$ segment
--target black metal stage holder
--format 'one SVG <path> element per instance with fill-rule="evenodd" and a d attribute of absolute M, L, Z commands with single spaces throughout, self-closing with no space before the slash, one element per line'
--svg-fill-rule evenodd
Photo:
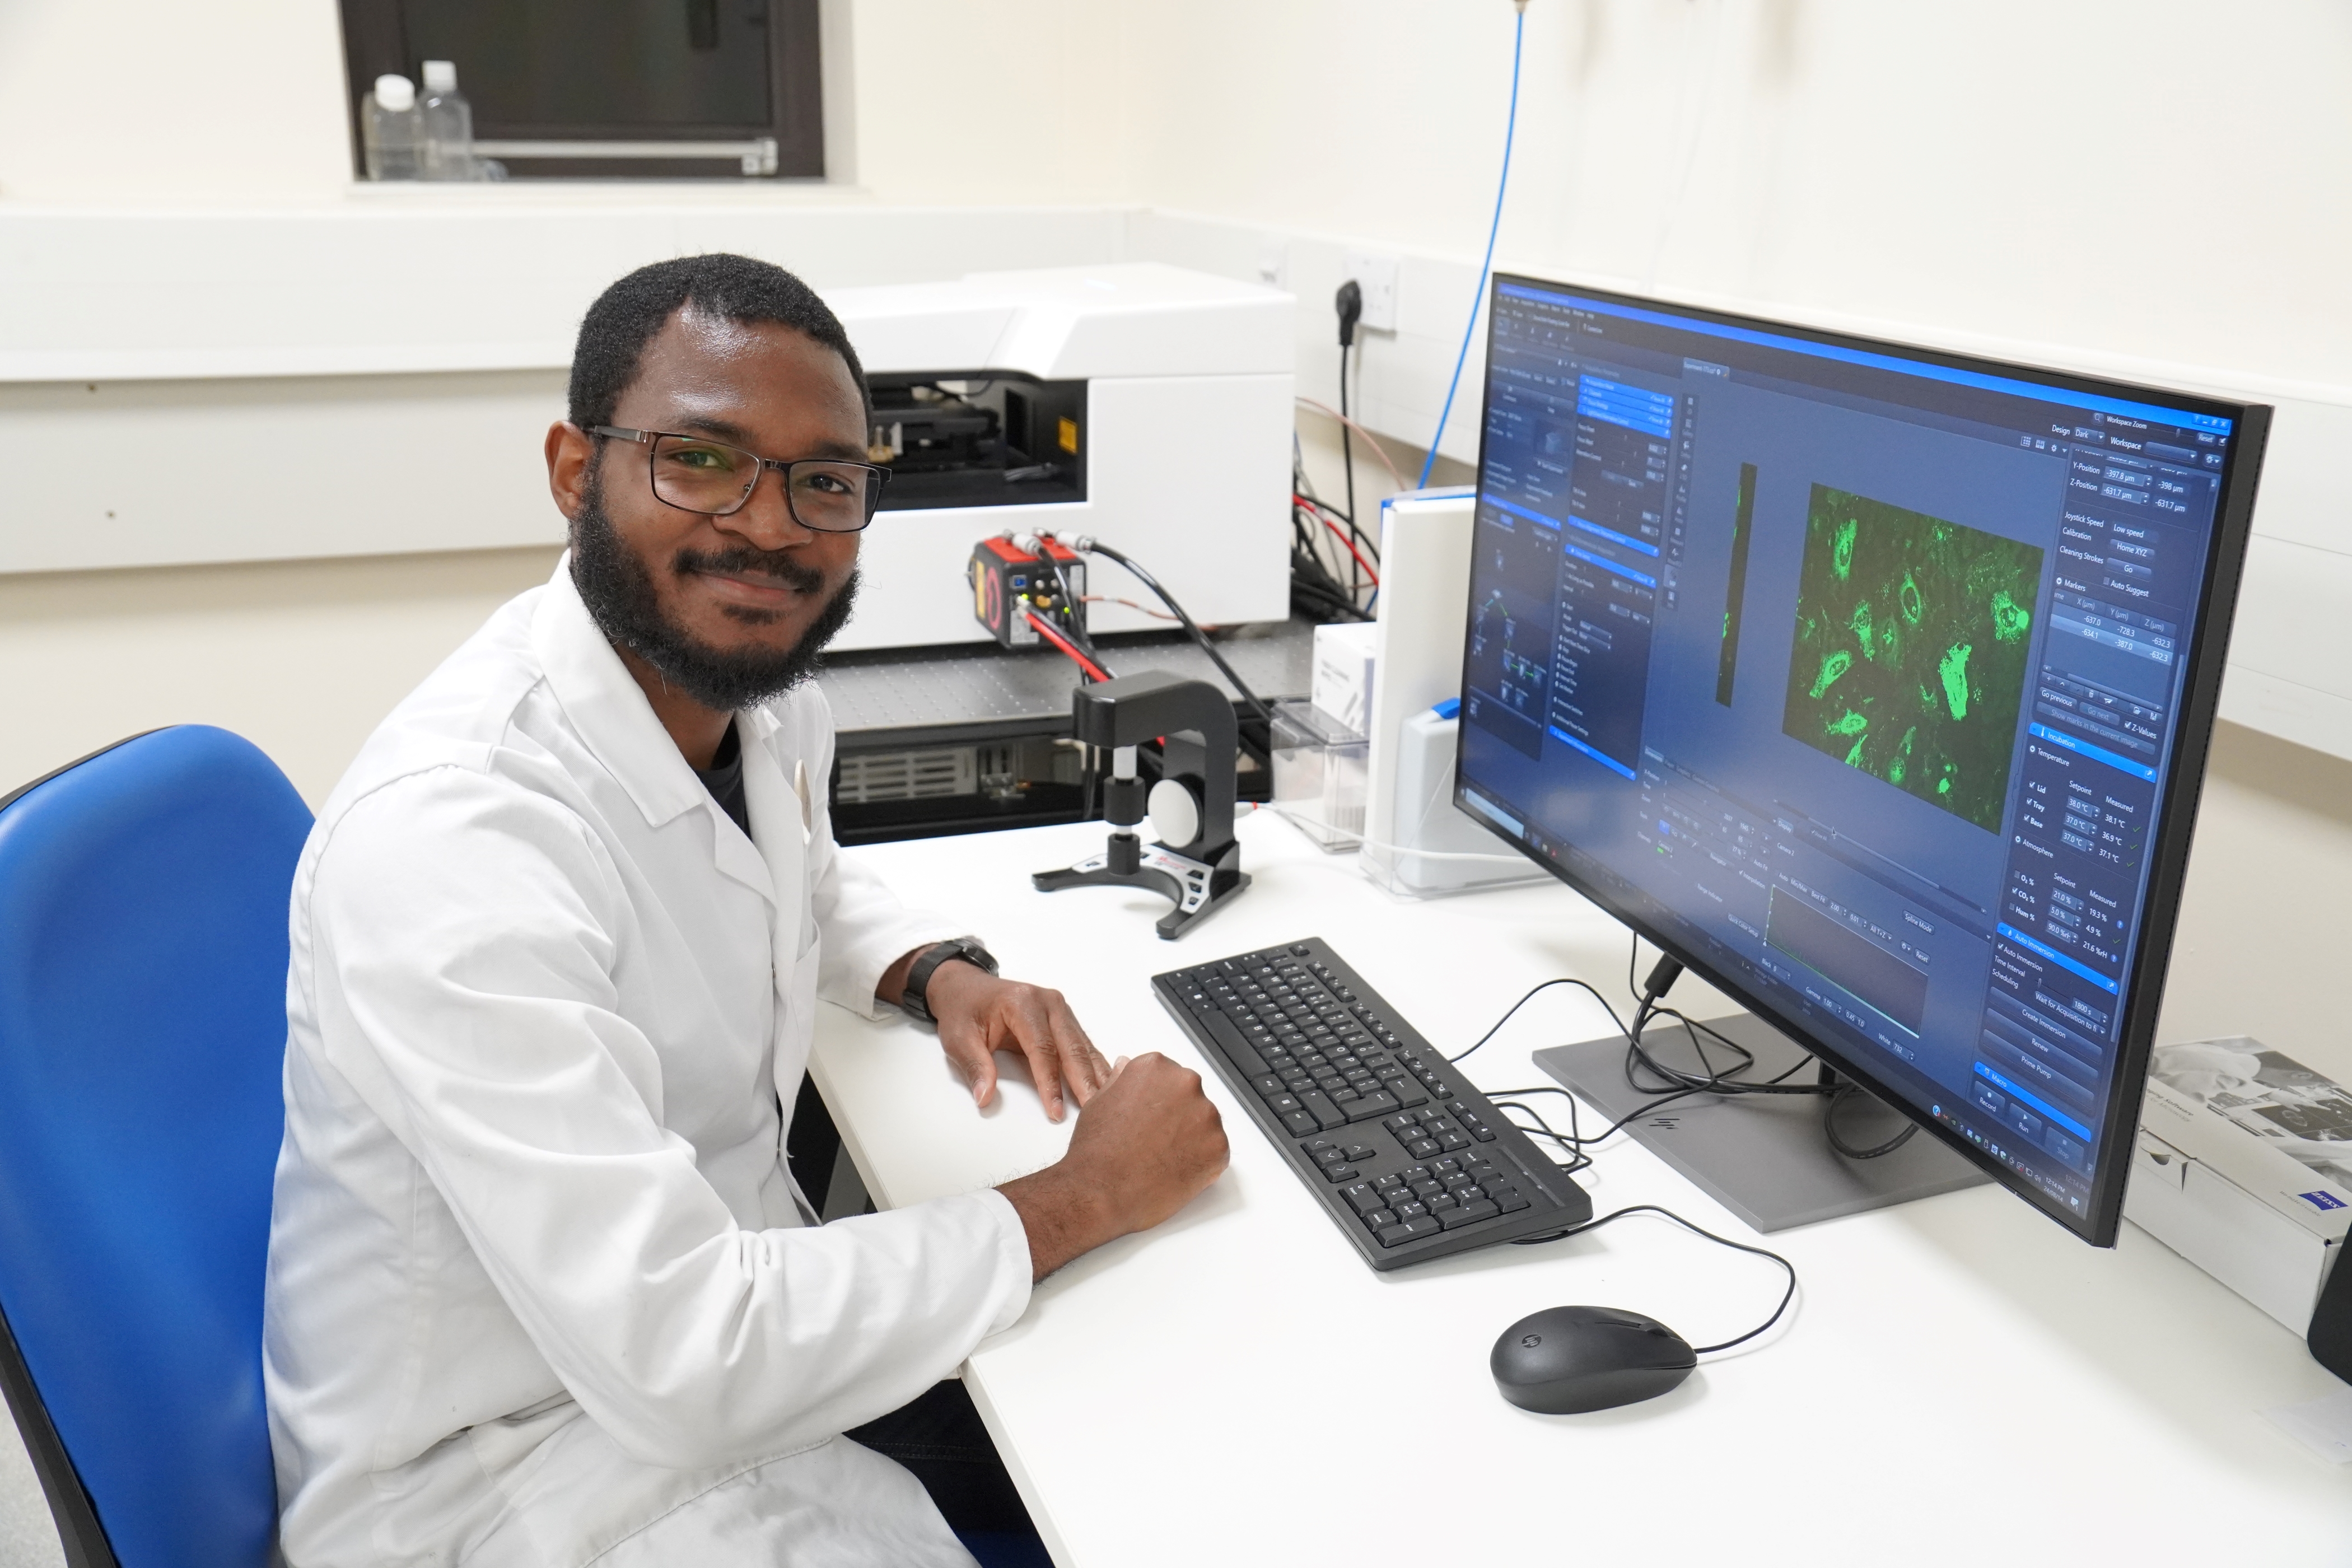
<path fill-rule="evenodd" d="M 1176 906 L 1156 923 L 1160 936 L 1171 941 L 1246 889 L 1251 879 L 1241 872 L 1233 826 L 1239 733 L 1232 705 L 1219 688 L 1158 670 L 1076 688 L 1072 696 L 1074 736 L 1082 743 L 1113 752 L 1113 773 L 1103 788 L 1103 813 L 1112 830 L 1106 851 L 1064 869 L 1035 873 L 1032 884 L 1047 892 L 1084 886 L 1142 887 L 1164 893 Z M 1146 816 L 1146 790 L 1138 772 L 1136 748 L 1155 737 L 1162 740 L 1163 776 L 1152 793 L 1177 792 L 1165 811 L 1176 825 L 1155 824 L 1172 843 L 1144 845 L 1133 830 Z"/>

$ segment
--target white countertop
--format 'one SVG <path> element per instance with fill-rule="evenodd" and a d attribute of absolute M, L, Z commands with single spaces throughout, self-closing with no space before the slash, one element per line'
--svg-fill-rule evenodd
<path fill-rule="evenodd" d="M 1789 1320 L 1759 1341 L 1714 1358 L 1664 1398 L 1580 1417 L 1529 1415 L 1497 1397 L 1486 1365 L 1495 1336 L 1526 1312 L 1572 1301 L 1637 1309 L 1703 1342 L 1740 1332 L 1768 1314 L 1782 1285 L 1779 1269 L 1639 1215 L 1565 1243 L 1489 1249 L 1383 1276 L 1368 1271 L 1213 1073 L 1202 1070 L 1234 1139 L 1228 1173 L 1165 1226 L 1100 1249 L 1044 1283 L 1022 1322 L 976 1352 L 966 1376 L 1062 1565 L 1315 1562 L 1368 1565 L 1599 1555 L 1650 1564 L 1808 1563 L 1866 1553 L 1906 1563 L 2352 1563 L 2352 1468 L 2325 1464 L 2257 1414 L 2342 1387 L 2273 1321 L 2129 1225 L 2115 1251 L 2090 1249 L 1994 1186 L 1777 1235 L 1803 1280 Z M 1628 945 L 1623 929 L 1564 888 L 1543 885 L 1418 904 L 1391 898 L 1263 812 L 1240 827 L 1252 889 L 1177 944 L 1151 933 L 1164 900 L 1112 889 L 1035 894 L 1026 878 L 1099 847 L 1101 823 L 855 848 L 908 900 L 943 910 L 984 936 L 1012 974 L 1060 986 L 1107 1055 L 1155 1049 L 1202 1065 L 1147 987 L 1151 973 L 1311 934 L 1325 937 L 1436 1045 L 1460 1050 L 1535 981 L 1568 973 L 1619 993 Z M 999 1182 L 1051 1162 L 1066 1141 L 1023 1083 L 982 1115 L 923 1029 L 823 1009 L 813 1068 L 877 1203 L 895 1205 Z M 1654 1201 L 1736 1239 L 1753 1240 L 1737 1220 L 1639 1146 L 1618 1141 L 1580 1178 L 1600 1211 Z M 1607 1031 L 1600 1007 L 1562 987 L 1541 997 L 1468 1065 L 1482 1089 L 1544 1082 L 1528 1050 Z M 1686 979 L 1675 1000 L 1701 1015 L 1723 1012 Z"/>

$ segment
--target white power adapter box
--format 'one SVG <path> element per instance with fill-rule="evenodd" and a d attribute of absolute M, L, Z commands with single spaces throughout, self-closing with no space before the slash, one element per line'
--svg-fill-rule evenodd
<path fill-rule="evenodd" d="M 1370 731 L 1380 628 L 1375 622 L 1329 624 L 1317 626 L 1313 635 L 1313 667 L 1310 693 L 1311 705 L 1355 735 L 1365 736 Z"/>
<path fill-rule="evenodd" d="M 2126 1216 L 2301 1336 L 2308 1329 L 2320 1290 L 2352 1227 L 2352 1094 L 2249 1037 L 2158 1047 L 2153 1055 L 2125 1207 Z"/>

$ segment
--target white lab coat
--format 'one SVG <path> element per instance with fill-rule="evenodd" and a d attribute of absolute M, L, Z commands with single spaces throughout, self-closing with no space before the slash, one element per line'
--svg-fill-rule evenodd
<path fill-rule="evenodd" d="M 278 1170 L 267 1297 L 266 1376 L 287 1559 L 296 1568 L 369 1564 L 969 1564 L 921 1489 L 901 1467 L 835 1434 L 895 1409 L 942 1377 L 1026 1308 L 1032 1268 L 1018 1215 L 992 1191 L 815 1227 L 781 1156 L 784 1115 L 804 1074 L 816 996 L 870 1014 L 877 976 L 899 955 L 953 930 L 905 910 L 876 879 L 836 857 L 825 795 L 834 736 L 824 697 L 807 685 L 741 717 L 748 840 L 697 780 L 572 589 L 566 562 L 551 583 L 509 604 L 385 721 L 324 806 L 298 868 L 291 912 L 285 1141 Z"/>

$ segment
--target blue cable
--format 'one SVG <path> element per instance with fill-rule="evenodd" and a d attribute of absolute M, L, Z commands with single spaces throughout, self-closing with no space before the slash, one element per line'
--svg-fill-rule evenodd
<path fill-rule="evenodd" d="M 1438 451 L 1485 297 L 1507 184 L 1518 95 L 1525 14 L 1522 8 L 1516 18 L 1513 65 L 1505 149 L 1494 216 L 1470 315 L 1436 429 L 1415 488 L 1426 488 Z"/>

